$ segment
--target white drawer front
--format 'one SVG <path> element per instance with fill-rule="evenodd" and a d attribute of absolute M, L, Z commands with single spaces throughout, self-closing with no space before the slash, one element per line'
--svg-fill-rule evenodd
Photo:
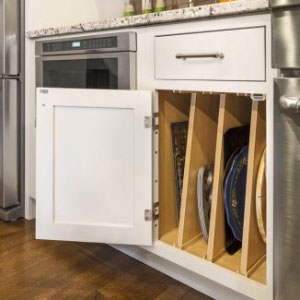
<path fill-rule="evenodd" d="M 251 28 L 195 33 L 164 36 L 157 36 L 155 39 L 155 71 L 156 79 L 185 80 L 216 80 L 239 81 L 265 81 L 265 27 Z M 223 58 L 217 57 L 202 57 L 208 55 L 223 55 Z M 175 58 L 178 56 L 192 56 L 186 59 L 179 57 Z"/>

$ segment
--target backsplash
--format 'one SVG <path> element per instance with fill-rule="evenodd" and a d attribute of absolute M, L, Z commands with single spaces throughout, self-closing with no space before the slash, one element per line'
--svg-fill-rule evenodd
<path fill-rule="evenodd" d="M 165 0 L 166 9 L 169 10 L 179 8 L 188 7 L 189 5 L 189 1 L 187 0 Z M 129 1 L 134 5 L 136 14 L 141 14 L 142 8 L 142 0 L 133 0 Z M 195 6 L 209 4 L 215 3 L 219 2 L 216 0 L 193 0 L 194 7 Z M 154 8 L 156 0 L 154 0 Z"/>
<path fill-rule="evenodd" d="M 192 8 L 183 8 L 174 10 L 170 10 L 160 13 L 156 13 L 148 15 L 138 15 L 131 17 L 116 17 L 105 19 L 102 17 L 95 21 L 82 22 L 71 25 L 53 27 L 53 26 L 47 28 L 30 30 L 27 31 L 27 37 L 32 38 L 39 38 L 41 37 L 77 33 L 114 29 L 127 28 L 141 26 L 145 26 L 153 24 L 160 24 L 191 20 L 196 20 L 210 17 L 243 14 L 251 12 L 264 11 L 269 10 L 269 0 L 240 0 L 230 2 L 213 4 L 200 6 L 199 5 Z M 119 3 L 119 16 L 121 16 L 124 8 L 124 2 L 118 2 L 121 0 L 105 0 L 108 1 L 115 1 Z M 84 2 L 88 0 L 80 0 Z"/>

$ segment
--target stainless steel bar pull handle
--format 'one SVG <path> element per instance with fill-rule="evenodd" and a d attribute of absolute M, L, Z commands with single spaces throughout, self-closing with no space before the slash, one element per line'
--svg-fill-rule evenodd
<path fill-rule="evenodd" d="M 183 59 L 183 60 L 195 58 L 210 58 L 223 59 L 225 57 L 223 53 L 201 53 L 197 54 L 176 54 L 176 59 Z"/>
<path fill-rule="evenodd" d="M 285 96 L 281 96 L 283 97 L 280 97 L 280 105 L 281 111 L 291 113 L 295 113 L 299 114 L 300 112 L 300 97 Z"/>

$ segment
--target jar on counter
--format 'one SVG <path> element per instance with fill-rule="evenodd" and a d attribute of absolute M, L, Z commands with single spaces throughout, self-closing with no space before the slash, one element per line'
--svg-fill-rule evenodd
<path fill-rule="evenodd" d="M 156 3 L 154 11 L 157 12 L 161 12 L 165 10 L 165 1 L 163 0 L 157 0 Z"/>
<path fill-rule="evenodd" d="M 133 16 L 135 13 L 134 7 L 130 2 L 130 0 L 125 0 L 124 9 L 124 16 L 126 17 Z"/>
<path fill-rule="evenodd" d="M 149 14 L 153 12 L 152 1 L 153 0 L 142 0 L 142 13 L 145 14 Z"/>
<path fill-rule="evenodd" d="M 194 5 L 194 4 L 193 0 L 173 0 L 172 3 L 172 9 L 175 9 L 189 7 L 193 7 Z"/>

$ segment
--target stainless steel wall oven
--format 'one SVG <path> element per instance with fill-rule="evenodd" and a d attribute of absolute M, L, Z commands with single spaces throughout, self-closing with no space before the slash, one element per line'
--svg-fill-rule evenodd
<path fill-rule="evenodd" d="M 136 89 L 136 34 L 132 32 L 123 32 L 118 34 L 89 36 L 82 38 L 74 38 L 49 40 L 36 43 L 36 77 L 37 87 L 76 88 L 101 89 Z"/>

